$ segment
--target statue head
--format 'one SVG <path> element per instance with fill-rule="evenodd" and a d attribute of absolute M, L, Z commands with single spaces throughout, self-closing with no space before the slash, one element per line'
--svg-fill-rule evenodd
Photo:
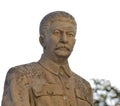
<path fill-rule="evenodd" d="M 72 51 L 75 43 L 75 38 L 77 26 L 76 22 L 73 16 L 70 14 L 66 12 L 60 11 L 54 11 L 56 12 L 52 12 L 46 15 L 42 20 L 40 24 L 39 30 L 40 36 L 40 42 L 44 49 L 44 54 L 45 54 L 50 58 L 54 59 L 55 58 L 68 58 Z"/>

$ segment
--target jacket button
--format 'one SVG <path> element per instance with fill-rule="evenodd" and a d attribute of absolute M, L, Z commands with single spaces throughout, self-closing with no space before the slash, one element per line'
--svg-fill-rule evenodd
<path fill-rule="evenodd" d="M 48 96 L 49 95 L 53 95 L 55 93 L 52 91 L 47 91 Z"/>
<path fill-rule="evenodd" d="M 65 74 L 61 71 L 60 70 L 60 75 L 64 76 L 63 75 Z"/>
<path fill-rule="evenodd" d="M 72 103 L 69 101 L 70 106 L 72 106 Z"/>
<path fill-rule="evenodd" d="M 66 100 L 67 100 L 67 96 L 64 96 L 63 99 Z"/>
<path fill-rule="evenodd" d="M 66 84 L 66 88 L 69 89 L 70 87 L 70 85 L 68 84 Z"/>

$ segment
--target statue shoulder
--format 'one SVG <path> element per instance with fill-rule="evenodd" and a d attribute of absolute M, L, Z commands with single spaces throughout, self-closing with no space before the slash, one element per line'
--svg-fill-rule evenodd
<path fill-rule="evenodd" d="M 81 87 L 81 85 L 84 87 L 90 87 L 90 86 L 89 82 L 82 77 L 73 72 L 73 76 L 75 80 L 76 84 L 78 87 L 77 88 Z"/>
<path fill-rule="evenodd" d="M 19 82 L 18 83 L 22 81 L 25 81 L 23 82 L 27 81 L 27 83 L 31 81 L 33 77 L 41 74 L 42 72 L 42 68 L 40 64 L 36 62 L 31 62 L 33 63 L 25 64 L 21 65 L 10 68 L 7 74 L 6 79 L 8 80 L 17 79 L 15 80 Z"/>

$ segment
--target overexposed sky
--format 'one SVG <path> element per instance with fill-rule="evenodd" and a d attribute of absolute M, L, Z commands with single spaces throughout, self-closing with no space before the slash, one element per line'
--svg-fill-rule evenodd
<path fill-rule="evenodd" d="M 69 60 L 70 64 L 72 70 L 89 81 L 90 79 L 94 78 L 105 79 L 110 80 L 113 85 L 120 88 L 119 84 L 120 80 L 119 74 L 120 72 L 120 0 L 63 0 L 58 1 L 56 0 L 1 0 L 0 3 L 0 101 L 2 96 L 5 77 L 8 70 L 10 68 L 17 65 L 24 64 L 35 61 L 39 60 L 42 53 L 42 48 L 39 43 L 39 24 L 42 18 L 48 13 L 53 11 L 60 10 L 68 12 L 72 14 L 75 18 L 77 22 L 78 26 L 77 32 L 76 43 L 74 50 Z"/>

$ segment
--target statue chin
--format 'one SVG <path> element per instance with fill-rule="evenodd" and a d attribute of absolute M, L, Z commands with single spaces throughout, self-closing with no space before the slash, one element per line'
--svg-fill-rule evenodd
<path fill-rule="evenodd" d="M 55 53 L 57 57 L 66 58 L 68 58 L 70 55 L 70 53 L 66 52 L 57 52 Z"/>

